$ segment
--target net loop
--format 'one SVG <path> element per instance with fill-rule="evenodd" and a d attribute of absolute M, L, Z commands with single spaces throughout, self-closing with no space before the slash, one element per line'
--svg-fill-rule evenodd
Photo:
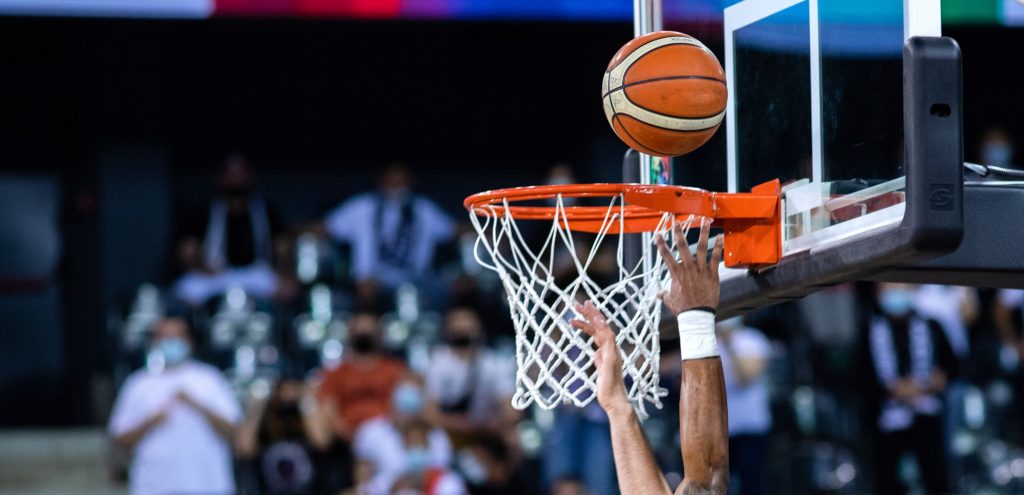
<path fill-rule="evenodd" d="M 590 300 L 600 310 L 616 332 L 617 347 L 623 362 L 622 373 L 626 381 L 628 397 L 639 417 L 647 418 L 647 404 L 662 408 L 661 400 L 668 392 L 659 385 L 659 327 L 662 309 L 658 293 L 670 287 L 670 275 L 662 259 L 648 245 L 641 248 L 644 254 L 636 261 L 625 261 L 626 228 L 628 213 L 623 194 L 612 195 L 600 229 L 584 238 L 572 229 L 564 198 L 559 193 L 551 198 L 554 202 L 552 224 L 540 240 L 529 241 L 520 229 L 507 198 L 496 204 L 478 205 L 470 209 L 470 221 L 479 235 L 474 247 L 474 256 L 482 266 L 495 272 L 502 281 L 516 332 L 516 390 L 512 400 L 514 408 L 525 409 L 533 403 L 547 410 L 564 403 L 584 407 L 596 398 L 597 380 L 594 364 L 595 348 L 592 337 L 570 325 L 576 303 Z M 681 223 L 685 231 L 705 218 L 694 215 L 679 221 L 673 213 L 665 212 L 653 230 L 651 238 L 664 237 L 673 253 L 677 250 L 670 231 L 675 221 Z M 615 244 L 616 272 L 602 284 L 590 274 L 605 242 Z"/>

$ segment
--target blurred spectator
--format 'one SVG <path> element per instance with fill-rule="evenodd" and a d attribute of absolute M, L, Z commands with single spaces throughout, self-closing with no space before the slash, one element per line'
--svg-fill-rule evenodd
<path fill-rule="evenodd" d="M 764 493 L 763 474 L 768 438 L 772 425 L 772 421 L 765 372 L 771 349 L 768 339 L 757 329 L 743 326 L 741 318 L 737 317 L 719 323 L 716 328 L 728 402 L 729 464 L 733 485 L 738 486 L 741 495 L 755 495 Z"/>
<path fill-rule="evenodd" d="M 240 287 L 256 298 L 269 299 L 278 289 L 279 279 L 273 268 L 274 254 L 274 236 L 279 231 L 280 223 L 273 211 L 255 189 L 255 176 L 247 159 L 239 154 L 232 154 L 226 158 L 217 180 L 218 196 L 213 199 L 205 212 L 188 220 L 177 246 L 177 257 L 185 273 L 173 286 L 175 296 L 191 305 L 200 305 L 234 287 Z"/>
<path fill-rule="evenodd" d="M 1014 398 L 1017 422 L 1015 426 L 1018 430 L 1014 434 L 1018 436 L 1024 435 L 1024 368 L 1020 365 L 1024 359 L 1024 339 L 1022 333 L 1024 326 L 1024 290 L 1016 289 L 1002 289 L 997 291 L 992 310 L 993 318 L 1001 345 L 1000 360 L 1001 367 L 1010 378 L 1014 388 Z"/>
<path fill-rule="evenodd" d="M 876 299 L 881 313 L 871 317 L 867 334 L 871 377 L 875 384 L 877 402 L 875 416 L 878 432 L 875 444 L 876 489 L 883 494 L 905 493 L 907 489 L 900 477 L 901 456 L 911 452 L 916 459 L 919 472 L 927 493 L 949 493 L 942 418 L 944 391 L 949 380 L 957 375 L 957 361 L 943 331 L 934 320 L 928 320 L 914 313 L 914 285 L 884 283 L 877 286 Z"/>
<path fill-rule="evenodd" d="M 254 399 L 248 408 L 246 419 L 239 428 L 236 437 L 236 453 L 241 459 L 251 461 L 259 483 L 259 493 L 272 494 L 301 494 L 327 491 L 321 472 L 326 466 L 319 466 L 319 452 L 325 449 L 332 443 L 328 420 L 318 406 L 311 387 L 295 377 L 285 376 L 276 383 L 269 397 L 262 399 Z"/>
<path fill-rule="evenodd" d="M 982 164 L 1007 167 L 1012 165 L 1015 157 L 1015 144 L 1007 131 L 1000 127 L 993 127 L 986 130 L 982 137 L 979 148 L 979 158 Z"/>
<path fill-rule="evenodd" d="M 589 494 L 582 482 L 578 479 L 571 477 L 566 477 L 556 480 L 551 486 L 550 495 L 589 495 Z"/>
<path fill-rule="evenodd" d="M 452 459 L 452 447 L 443 429 L 429 426 L 423 418 L 424 394 L 420 387 L 411 381 L 406 381 L 394 389 L 390 413 L 365 421 L 355 433 L 353 448 L 356 458 L 373 466 L 374 474 L 362 487 L 362 493 L 369 495 L 386 495 L 390 493 L 419 493 L 459 495 L 466 492 L 460 478 L 449 470 Z"/>
<path fill-rule="evenodd" d="M 968 287 L 933 285 L 920 285 L 914 293 L 914 310 L 921 317 L 934 320 L 939 323 L 956 357 L 961 360 L 966 359 L 970 353 L 969 338 L 967 328 L 975 322 L 978 316 L 979 304 L 976 290 Z"/>
<path fill-rule="evenodd" d="M 426 375 L 426 382 L 428 398 L 428 416 L 432 422 L 448 431 L 457 447 L 467 444 L 473 436 L 484 434 L 498 435 L 511 443 L 515 442 L 515 426 L 521 414 L 510 405 L 514 387 L 514 371 L 508 362 L 484 347 L 484 334 L 481 322 L 476 312 L 469 307 L 451 308 L 446 315 L 444 333 L 445 343 L 434 350 Z"/>
<path fill-rule="evenodd" d="M 357 195 L 329 212 L 324 221 L 324 229 L 333 240 L 350 244 L 353 258 L 353 274 L 357 283 L 357 299 L 363 302 L 377 301 L 382 296 L 388 295 L 404 283 L 412 283 L 417 286 L 422 297 L 434 297 L 444 292 L 437 289 L 437 282 L 431 266 L 437 245 L 455 239 L 456 225 L 432 200 L 412 192 L 413 178 L 411 170 L 404 163 L 396 162 L 385 167 L 381 174 L 377 191 Z"/>
<path fill-rule="evenodd" d="M 476 436 L 471 443 L 459 451 L 457 458 L 457 467 L 465 479 L 471 494 L 476 495 L 519 495 L 536 492 L 530 479 L 532 475 L 519 469 L 520 465 L 517 461 L 517 454 L 510 450 L 505 439 L 491 435 Z"/>
<path fill-rule="evenodd" d="M 187 323 L 179 318 L 167 318 L 156 324 L 147 369 L 135 371 L 127 378 L 118 395 L 109 424 L 109 431 L 116 443 L 133 450 L 133 459 L 130 471 L 130 491 L 134 494 L 232 494 L 235 490 L 232 472 L 230 442 L 235 426 L 241 419 L 241 411 L 227 382 L 214 367 L 190 359 L 192 344 Z"/>
<path fill-rule="evenodd" d="M 325 372 L 318 394 L 329 412 L 333 433 L 339 438 L 347 442 L 351 441 L 354 433 L 365 421 L 388 412 L 394 388 L 407 376 L 407 369 L 401 361 L 385 356 L 381 350 L 381 332 L 379 319 L 374 313 L 362 311 L 352 316 L 349 322 L 348 339 L 343 359 L 339 366 Z"/>
<path fill-rule="evenodd" d="M 1022 339 L 1022 324 L 1021 311 L 1024 306 L 1024 290 L 1016 289 L 1002 289 L 996 292 L 996 299 L 993 306 L 994 320 L 999 337 L 1005 349 L 1003 360 L 1005 369 L 1015 369 L 1020 361 L 1024 358 L 1024 339 Z"/>

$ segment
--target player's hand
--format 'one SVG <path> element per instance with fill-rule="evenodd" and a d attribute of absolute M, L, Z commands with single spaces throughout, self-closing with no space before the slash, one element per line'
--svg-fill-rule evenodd
<path fill-rule="evenodd" d="M 707 252 L 710 222 L 702 222 L 702 224 L 695 257 L 689 254 L 682 225 L 678 223 L 673 224 L 672 231 L 676 244 L 681 255 L 680 260 L 676 261 L 662 236 L 656 236 L 656 245 L 667 267 L 672 279 L 670 290 L 659 293 L 659 297 L 670 311 L 676 315 L 687 310 L 699 307 L 717 309 L 719 301 L 719 283 L 718 266 L 722 256 L 723 243 L 720 235 L 715 237 L 710 263 L 707 259 Z"/>
<path fill-rule="evenodd" d="M 592 337 L 597 347 L 595 358 L 595 365 L 597 369 L 597 396 L 599 404 L 610 414 L 615 410 L 631 410 L 622 374 L 622 359 L 615 338 L 615 334 L 603 315 L 591 302 L 587 301 L 583 304 L 576 304 L 575 309 L 578 316 L 570 322 L 573 327 L 580 329 Z"/>

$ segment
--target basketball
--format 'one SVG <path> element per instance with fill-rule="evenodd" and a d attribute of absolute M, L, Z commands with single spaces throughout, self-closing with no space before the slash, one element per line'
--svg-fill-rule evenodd
<path fill-rule="evenodd" d="M 691 152 L 709 140 L 718 128 L 724 116 L 727 98 L 726 78 L 722 67 L 715 55 L 697 39 L 679 32 L 660 31 L 638 37 L 628 42 L 614 55 L 604 75 L 602 92 L 605 115 L 617 136 L 629 146 L 639 152 L 655 156 L 677 156 Z"/>

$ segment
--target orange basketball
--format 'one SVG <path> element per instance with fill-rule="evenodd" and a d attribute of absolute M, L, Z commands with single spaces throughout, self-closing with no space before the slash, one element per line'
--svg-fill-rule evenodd
<path fill-rule="evenodd" d="M 660 31 L 635 38 L 623 46 L 612 59 L 604 76 L 602 89 L 604 112 L 615 133 L 630 147 L 642 153 L 657 156 L 675 156 L 688 153 L 705 143 L 717 130 L 724 116 L 727 98 L 726 79 L 721 65 L 713 53 L 698 40 L 686 34 L 669 31 Z"/>

